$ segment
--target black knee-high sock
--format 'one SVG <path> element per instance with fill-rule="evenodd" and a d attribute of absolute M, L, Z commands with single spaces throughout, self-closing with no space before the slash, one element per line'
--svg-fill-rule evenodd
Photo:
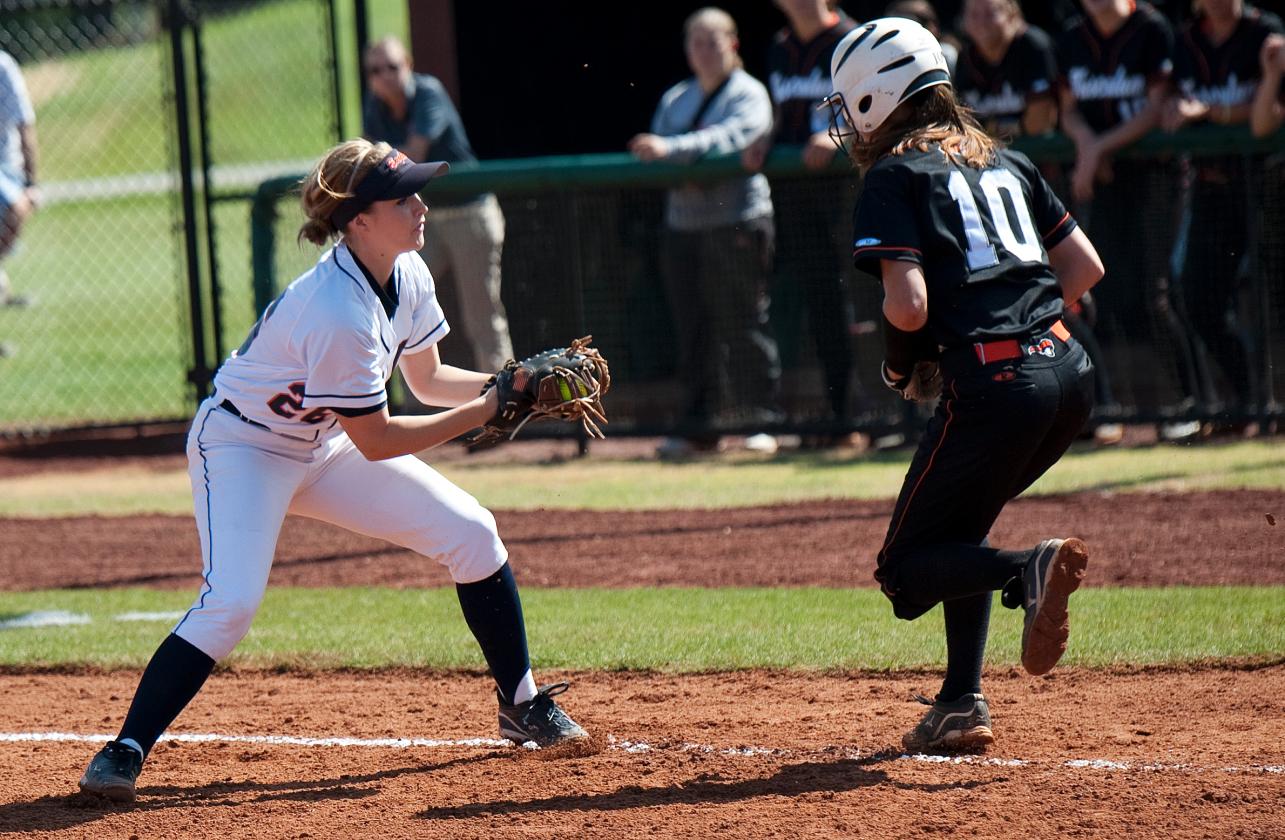
<path fill-rule="evenodd" d="M 161 643 L 145 670 L 117 740 L 132 739 L 140 745 L 146 756 L 161 735 L 198 692 L 213 669 L 215 661 L 195 646 L 172 633 Z"/>
<path fill-rule="evenodd" d="M 457 593 L 466 622 L 479 643 L 501 695 L 506 702 L 511 702 L 517 687 L 530 668 L 526 634 L 521 604 L 515 580 L 508 563 L 490 577 L 477 582 L 457 585 Z"/>
<path fill-rule="evenodd" d="M 941 691 L 936 699 L 949 703 L 964 694 L 980 692 L 982 665 L 987 636 L 992 597 L 990 592 L 943 602 L 948 656 L 947 668 Z"/>
<path fill-rule="evenodd" d="M 1020 575 L 1030 555 L 1030 550 L 1006 551 L 970 544 L 939 544 L 918 548 L 896 559 L 901 590 L 913 601 L 927 605 L 969 597 L 1001 589 L 1011 579 Z"/>

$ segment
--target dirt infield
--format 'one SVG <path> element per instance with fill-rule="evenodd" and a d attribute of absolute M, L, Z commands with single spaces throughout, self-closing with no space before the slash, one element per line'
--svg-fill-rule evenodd
<path fill-rule="evenodd" d="M 898 738 L 923 712 L 909 695 L 934 691 L 939 674 L 748 672 L 696 675 L 593 673 L 538 675 L 573 679 L 565 706 L 595 734 L 600 753 L 555 761 L 497 741 L 490 680 L 478 674 L 408 672 L 308 673 L 220 670 L 150 757 L 135 807 L 109 805 L 76 793 L 75 782 L 100 740 L 116 733 L 139 673 L 0 673 L 0 835 L 145 838 L 518 837 L 997 837 L 1280 838 L 1285 795 L 1285 663 L 1255 664 L 1224 663 L 1188 669 L 1064 670 L 1036 679 L 1008 669 L 986 673 L 997 741 L 988 753 L 951 761 L 901 754 Z M 867 586 L 892 502 L 834 501 L 731 510 L 567 514 L 501 511 L 496 514 L 520 580 L 528 586 L 763 585 Z M 1090 587 L 1285 583 L 1285 493 L 1236 491 L 1198 494 L 1095 493 L 1023 499 L 1009 505 L 991 536 L 997 545 L 1024 545 L 1050 535 L 1079 535 L 1093 546 Z M 139 586 L 196 590 L 200 565 L 196 531 L 189 516 L 0 520 L 0 592 L 59 587 Z M 291 518 L 285 526 L 271 580 L 276 586 L 443 586 L 449 579 L 436 565 L 407 551 L 322 524 Z M 73 471 L 97 464 L 84 459 L 43 465 Z M 0 474 L 25 472 L 28 465 L 0 460 Z"/>
<path fill-rule="evenodd" d="M 721 585 L 742 586 L 872 586 L 874 556 L 884 537 L 891 501 L 833 501 L 743 509 L 645 512 L 496 512 L 519 581 L 527 585 L 559 586 Z M 1045 537 L 1077 535 L 1088 541 L 1093 551 L 1087 586 L 1250 585 L 1285 584 L 1285 492 L 1231 491 L 1197 494 L 1099 493 L 1020 499 L 1007 506 L 991 537 L 996 545 L 1032 545 Z M 139 516 L 124 518 L 0 519 L 0 590 L 111 586 L 138 586 L 197 589 L 201 564 L 196 530 L 191 517 Z M 271 577 L 272 585 L 317 586 L 374 585 L 414 587 L 441 586 L 450 582 L 441 567 L 411 552 L 324 524 L 291 517 L 286 523 Z"/>
<path fill-rule="evenodd" d="M 173 730 L 180 738 L 211 734 L 219 740 L 161 743 L 143 773 L 136 807 L 110 805 L 80 796 L 74 785 L 96 744 L 63 740 L 13 742 L 19 733 L 112 733 L 138 674 L 2 676 L 1 738 L 0 833 L 48 832 L 49 836 L 301 838 L 359 837 L 912 837 L 1279 837 L 1285 800 L 1285 665 L 1242 671 L 1059 672 L 1037 679 L 1005 671 L 987 675 L 998 741 L 987 755 L 947 764 L 901 755 L 897 739 L 923 709 L 906 698 L 933 685 L 930 676 L 810 675 L 764 672 L 692 676 L 576 674 L 566 707 L 597 735 L 605 749 L 595 756 L 552 761 L 514 748 L 458 741 L 496 738 L 488 681 L 479 676 L 403 673 L 302 675 L 218 673 Z M 267 736 L 355 739 L 349 742 L 269 743 Z M 411 747 L 378 740 L 399 739 L 435 739 Z M 260 736 L 261 741 L 232 741 L 230 736 Z"/>

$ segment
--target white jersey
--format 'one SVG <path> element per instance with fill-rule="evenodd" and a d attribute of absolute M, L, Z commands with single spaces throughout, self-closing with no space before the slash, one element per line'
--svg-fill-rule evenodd
<path fill-rule="evenodd" d="M 387 403 L 386 384 L 401 356 L 426 351 L 450 332 L 428 268 L 415 251 L 397 257 L 387 291 L 397 304 L 390 317 L 379 295 L 342 241 L 324 254 L 313 268 L 296 279 L 268 306 L 242 346 L 221 366 L 214 379 L 217 399 L 230 401 L 245 419 L 279 433 L 316 442 L 338 430 L 334 410 L 349 416 L 376 411 Z"/>

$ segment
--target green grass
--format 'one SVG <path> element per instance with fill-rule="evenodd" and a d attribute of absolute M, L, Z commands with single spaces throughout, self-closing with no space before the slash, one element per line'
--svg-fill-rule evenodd
<path fill-rule="evenodd" d="M 17 346 L 18 353 L 4 362 L 4 390 L 17 399 L 0 399 L 0 425 L 41 417 L 53 423 L 90 419 L 181 416 L 189 410 L 183 399 L 185 344 L 180 329 L 182 311 L 180 258 L 168 233 L 170 199 L 162 195 L 110 201 L 55 205 L 41 210 L 24 234 L 22 251 L 5 265 L 22 289 L 36 295 L 38 306 L 28 310 L 0 309 L 0 336 Z"/>
<path fill-rule="evenodd" d="M 732 456 L 691 463 L 589 459 L 554 464 L 450 461 L 437 465 L 440 471 L 493 509 L 658 509 L 747 506 L 832 498 L 891 498 L 897 494 L 909 460 L 908 452 L 841 458 L 813 453 L 784 455 L 771 459 Z M 1229 444 L 1179 447 L 1169 446 L 1111 451 L 1077 447 L 1032 488 L 1031 493 L 1181 491 L 1241 488 L 1285 489 L 1285 448 L 1274 442 L 1246 441 Z M 93 514 L 122 515 L 145 513 L 191 514 L 190 487 L 183 467 L 160 471 L 132 465 L 84 472 L 40 474 L 0 479 L 0 516 L 45 517 Z M 1272 513 L 1285 519 L 1285 508 Z"/>
<path fill-rule="evenodd" d="M 536 666 L 575 669 L 652 669 L 677 672 L 770 668 L 885 670 L 940 666 L 945 660 L 938 613 L 910 623 L 894 620 L 884 596 L 873 590 L 811 589 L 659 589 L 525 590 L 523 599 Z M 227 663 L 242 667 L 382 667 L 483 668 L 483 662 L 462 619 L 453 589 L 403 590 L 356 588 L 352 589 L 270 589 L 253 628 Z M 1105 589 L 1082 591 L 1073 600 L 1074 629 L 1066 663 L 1087 666 L 1170 664 L 1219 658 L 1278 659 L 1285 654 L 1285 588 Z M 65 610 L 90 616 L 92 623 L 67 627 L 0 630 L 0 666 L 33 667 L 70 664 L 104 667 L 141 667 L 173 621 L 115 622 L 110 617 L 124 612 L 181 611 L 189 605 L 193 593 L 129 590 L 11 593 L 0 595 L 0 620 L 34 610 Z M 987 663 L 1002 666 L 1018 663 L 1020 614 L 996 609 Z"/>
<path fill-rule="evenodd" d="M 813 453 L 784 454 L 769 460 L 758 457 L 714 459 L 663 465 L 651 460 L 626 462 L 587 459 L 554 465 L 442 465 L 442 472 L 494 508 L 525 509 L 544 507 L 604 509 L 654 509 L 740 506 L 828 498 L 895 498 L 907 469 L 910 453 L 893 451 L 853 459 Z M 1218 446 L 1169 446 L 1111 451 L 1080 448 L 1064 459 L 1031 489 L 1036 493 L 1146 489 L 1201 490 L 1247 487 L 1285 489 L 1285 449 L 1273 442 L 1250 441 Z M 531 492 L 535 485 L 544 488 L 539 494 Z"/>

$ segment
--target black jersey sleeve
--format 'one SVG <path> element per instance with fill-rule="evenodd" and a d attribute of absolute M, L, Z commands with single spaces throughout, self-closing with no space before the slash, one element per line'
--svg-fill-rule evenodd
<path fill-rule="evenodd" d="M 1005 165 L 1016 172 L 1028 187 L 1032 215 L 1046 253 L 1050 251 L 1076 229 L 1077 223 L 1035 165 L 1023 154 L 1006 149 L 1002 154 Z"/>
<path fill-rule="evenodd" d="M 891 158 L 885 158 L 871 168 L 867 174 L 854 216 L 854 265 L 861 270 L 881 279 L 880 259 L 901 260 L 923 265 L 923 254 L 914 197 L 914 186 L 910 169 Z"/>
<path fill-rule="evenodd" d="M 1047 33 L 1036 27 L 1030 26 L 1022 38 L 1025 47 L 1022 60 L 1027 78 L 1025 89 L 1028 98 L 1055 95 L 1055 88 L 1058 78 L 1058 64 L 1056 48 L 1052 39 Z"/>

